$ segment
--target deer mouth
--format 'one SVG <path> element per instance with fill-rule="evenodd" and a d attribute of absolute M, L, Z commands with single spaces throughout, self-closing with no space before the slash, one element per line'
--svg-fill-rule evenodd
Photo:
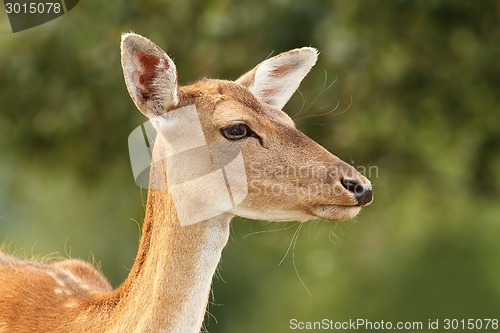
<path fill-rule="evenodd" d="M 312 209 L 312 214 L 320 218 L 330 221 L 343 221 L 348 220 L 354 217 L 359 213 L 361 209 L 361 205 L 320 205 Z"/>

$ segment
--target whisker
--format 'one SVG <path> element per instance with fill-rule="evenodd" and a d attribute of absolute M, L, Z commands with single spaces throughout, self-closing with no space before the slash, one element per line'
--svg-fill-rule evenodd
<path fill-rule="evenodd" d="M 264 233 L 271 232 L 281 231 L 289 229 L 293 227 L 299 223 L 301 222 L 295 222 L 290 225 L 280 229 L 266 230 L 257 231 L 246 235 L 243 237 L 241 238 L 243 239 L 249 236 L 253 236 L 252 235 Z"/>
<path fill-rule="evenodd" d="M 306 112 L 311 108 L 321 95 L 322 95 L 328 90 L 336 83 L 337 79 L 337 76 L 335 79 L 329 86 L 325 88 L 327 80 L 327 73 L 325 70 L 325 80 L 323 84 L 323 86 L 320 92 L 316 97 L 305 109 L 301 108 L 301 112 L 297 113 L 296 117 L 297 116 Z M 316 114 L 316 113 L 309 115 L 303 116 L 296 120 L 296 123 L 301 123 L 304 119 L 315 116 L 320 116 L 329 115 L 333 113 L 339 106 L 339 102 L 338 102 L 334 109 L 322 114 Z M 340 113 L 338 114 L 341 114 L 348 110 L 350 106 L 352 103 L 352 95 L 351 98 L 351 103 L 348 107 L 347 109 Z M 319 109 L 320 110 L 326 107 L 326 106 L 323 107 Z"/>
<path fill-rule="evenodd" d="M 302 114 L 306 113 L 309 109 L 316 101 L 319 96 L 324 92 L 327 80 L 327 73 L 325 70 L 325 79 L 320 93 L 305 109 L 304 107 L 306 102 L 304 97 L 302 93 L 298 90 L 297 90 L 300 94 L 302 98 L 302 105 L 298 110 L 293 113 L 292 118 L 296 123 L 300 123 L 303 119 Z M 328 89 L 331 85 L 327 88 Z"/>
<path fill-rule="evenodd" d="M 337 79 L 337 76 L 334 80 L 325 90 L 325 88 L 327 80 L 327 73 L 325 70 L 325 79 L 322 88 L 320 92 L 316 97 L 309 105 L 306 109 L 306 111 L 315 103 L 320 96 L 328 90 L 336 83 Z"/>
<path fill-rule="evenodd" d="M 297 237 L 296 235 L 292 250 L 292 261 L 294 269 L 299 280 L 309 295 L 312 296 L 312 295 L 301 278 L 298 272 L 295 262 L 295 246 L 297 242 L 298 238 L 298 236 L 303 225 L 302 223 L 298 228 Z"/>
<path fill-rule="evenodd" d="M 323 93 L 325 91 L 327 90 L 335 83 L 336 79 L 334 81 L 329 87 L 325 90 L 325 88 L 327 80 L 327 73 L 325 69 L 325 78 L 320 92 L 312 102 L 305 108 L 304 107 L 305 103 L 305 99 L 303 95 L 299 90 L 300 95 L 301 93 L 302 100 L 303 102 L 301 107 L 298 112 L 295 113 L 292 118 L 297 123 L 301 123 L 301 121 L 306 117 L 302 117 L 298 118 L 298 117 L 307 112 L 310 108 L 317 100 Z"/>
<path fill-rule="evenodd" d="M 283 261 L 284 261 L 288 254 L 292 246 L 294 240 L 300 231 L 301 227 L 302 227 L 302 223 L 298 222 L 299 223 L 299 227 L 297 229 L 294 233 L 291 240 L 287 250 L 284 256 L 280 262 L 279 262 L 278 266 L 280 266 Z"/>
<path fill-rule="evenodd" d="M 341 235 L 345 237 L 346 236 L 343 231 L 342 229 L 343 223 L 340 228 L 340 233 L 343 234 Z"/>
<path fill-rule="evenodd" d="M 339 223 L 340 222 L 335 222 L 335 224 L 333 228 L 333 229 L 330 230 L 330 233 L 338 239 L 340 238 L 335 234 L 335 230 L 337 227 Z M 335 242 L 331 239 L 331 235 L 329 235 L 329 239 L 332 243 L 336 245 L 336 242 Z"/>
<path fill-rule="evenodd" d="M 353 101 L 352 95 L 349 95 L 350 99 L 350 103 L 347 108 L 343 111 L 339 113 L 338 113 L 334 115 L 339 115 L 344 113 L 349 110 L 352 105 Z"/>
<path fill-rule="evenodd" d="M 301 120 L 312 117 L 316 117 L 329 115 L 333 113 L 339 106 L 340 102 L 338 101 L 336 106 L 331 110 L 327 112 L 319 114 L 313 114 L 307 115 L 301 118 Z M 318 111 L 319 111 L 325 108 L 326 106 L 323 107 L 317 110 Z"/>
<path fill-rule="evenodd" d="M 328 237 L 331 243 L 335 245 L 337 245 L 336 242 L 331 239 L 331 235 L 328 236 Z M 337 237 L 336 234 L 335 236 Z"/>
<path fill-rule="evenodd" d="M 303 113 L 305 104 L 306 102 L 305 98 L 301 91 L 298 89 L 297 91 L 300 95 L 302 99 L 302 103 L 301 107 L 291 113 L 290 117 L 295 121 L 297 117 L 298 117 Z"/>

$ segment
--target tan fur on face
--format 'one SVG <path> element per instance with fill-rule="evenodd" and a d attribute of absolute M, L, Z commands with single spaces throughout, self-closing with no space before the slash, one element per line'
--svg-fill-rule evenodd
<path fill-rule="evenodd" d="M 244 202 L 229 212 L 251 218 L 277 220 L 306 220 L 319 217 L 334 220 L 343 220 L 351 218 L 359 212 L 357 201 L 353 194 L 341 185 L 340 180 L 345 177 L 359 180 L 367 186 L 370 182 L 352 167 L 329 152 L 299 131 L 286 113 L 260 101 L 246 88 L 229 81 L 215 80 L 203 80 L 181 88 L 179 107 L 194 104 L 199 111 L 199 115 L 204 127 L 205 136 L 209 142 L 226 141 L 220 133 L 221 129 L 237 123 L 246 123 L 259 138 L 251 137 L 236 142 L 241 149 L 245 163 L 250 192 Z M 324 206 L 337 206 L 329 211 Z M 266 216 L 266 212 L 270 212 L 270 216 Z"/>

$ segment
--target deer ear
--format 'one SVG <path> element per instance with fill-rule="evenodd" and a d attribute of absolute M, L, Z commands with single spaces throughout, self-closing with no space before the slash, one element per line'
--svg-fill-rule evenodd
<path fill-rule="evenodd" d="M 126 85 L 130 95 L 138 108 L 147 117 L 152 118 L 164 113 L 178 104 L 178 92 L 177 73 L 175 65 L 165 52 L 148 39 L 139 35 L 131 33 L 122 34 L 121 51 L 121 56 L 122 64 Z"/>
<path fill-rule="evenodd" d="M 296 49 L 280 54 L 264 61 L 258 65 L 252 70 L 240 77 L 236 82 L 246 87 L 257 97 L 267 103 L 280 109 L 286 104 L 317 60 L 318 51 L 310 47 L 303 47 L 305 48 Z"/>

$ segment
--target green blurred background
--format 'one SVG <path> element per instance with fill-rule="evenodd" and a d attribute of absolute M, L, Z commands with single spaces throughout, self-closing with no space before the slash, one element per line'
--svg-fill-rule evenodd
<path fill-rule="evenodd" d="M 119 54 L 120 33 L 132 31 L 148 37 L 172 55 L 178 67 L 180 85 L 202 77 L 234 79 L 270 55 L 306 45 L 320 49 L 319 61 L 284 110 L 296 116 L 299 128 L 341 158 L 358 166 L 370 166 L 375 199 L 354 221 L 342 223 L 313 222 L 305 224 L 287 258 L 279 265 L 298 226 L 279 224 L 237 219 L 232 222 L 232 234 L 214 283 L 214 296 L 206 322 L 209 332 L 288 332 L 290 318 L 302 321 L 365 319 L 373 321 L 423 321 L 426 328 L 428 320 L 500 318 L 500 1 L 485 0 L 389 0 L 385 1 L 321 0 L 178 0 L 112 1 L 82 0 L 71 12 L 47 24 L 14 35 L 10 30 L 6 13 L 0 14 L 0 239 L 10 244 L 10 250 L 26 256 L 56 252 L 98 262 L 115 287 L 125 279 L 136 254 L 147 193 L 134 185 L 126 140 L 131 131 L 145 121 L 129 97 L 123 79 Z M 332 115 L 310 117 L 335 109 Z"/>

